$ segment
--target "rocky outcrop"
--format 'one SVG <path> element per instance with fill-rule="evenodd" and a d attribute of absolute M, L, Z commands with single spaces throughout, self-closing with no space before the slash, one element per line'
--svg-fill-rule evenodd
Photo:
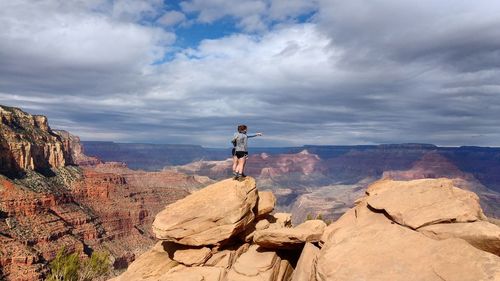
<path fill-rule="evenodd" d="M 15 177 L 20 175 L 26 170 L 35 170 L 49 174 L 51 168 L 59 168 L 72 163 L 71 158 L 66 150 L 60 137 L 51 130 L 46 117 L 39 115 L 31 115 L 17 108 L 8 107 L 0 105 L 0 117 L 1 121 L 0 126 L 0 173 L 6 175 Z"/>
<path fill-rule="evenodd" d="M 255 215 L 252 211 L 257 203 L 258 195 L 255 182 L 252 178 L 248 178 L 242 182 L 230 179 L 213 184 L 184 198 L 170 205 L 157 215 L 153 225 L 153 229 L 157 238 L 164 240 L 176 242 L 180 244 L 195 246 L 208 245 L 219 243 L 243 231 L 254 219 Z"/>
<path fill-rule="evenodd" d="M 368 188 L 367 196 L 357 201 L 357 206 L 349 211 L 326 229 L 322 237 L 323 245 L 317 260 L 316 273 L 316 280 L 407 280 L 408 276 L 412 276 L 412 280 L 497 280 L 500 276 L 500 257 L 476 248 L 465 240 L 453 238 L 438 240 L 428 237 L 414 228 L 429 227 L 445 221 L 458 227 L 480 221 L 487 223 L 478 205 L 477 198 L 473 193 L 457 189 L 450 184 L 451 180 L 443 179 L 404 181 L 385 180 L 378 182 Z M 500 233 L 500 227 L 490 225 L 495 228 L 492 232 Z M 398 205 L 396 197 L 402 198 Z M 467 221 L 459 224 L 455 221 Z M 443 204 L 451 209 L 443 208 Z M 410 194 L 411 200 L 407 199 Z"/>
<path fill-rule="evenodd" d="M 143 259 L 152 259 L 149 253 L 138 258 L 124 274 L 120 276 L 115 280 L 131 280 L 131 278 L 139 280 L 289 280 L 293 271 L 293 267 L 299 255 L 299 249 L 292 255 L 273 249 L 267 249 L 255 244 L 245 242 L 246 236 L 247 230 L 255 231 L 262 228 L 283 228 L 290 225 L 290 214 L 282 214 L 270 215 L 275 203 L 274 196 L 267 192 L 258 192 L 253 178 L 248 177 L 242 182 L 231 179 L 222 181 L 206 187 L 168 206 L 156 216 L 153 228 L 157 238 L 161 239 L 162 250 L 166 253 L 161 259 L 170 260 L 169 265 L 178 264 L 168 270 L 149 269 L 162 274 L 140 278 L 136 276 L 145 276 L 143 270 L 136 267 L 135 264 L 143 263 Z M 165 266 L 164 262 L 155 261 L 150 264 Z M 154 251 L 159 249 L 157 244 Z"/>
<path fill-rule="evenodd" d="M 182 236 L 171 239 L 172 235 L 160 236 L 165 240 L 160 242 L 151 250 L 137 259 L 126 272 L 113 280 L 221 280 L 315 281 L 336 280 L 346 281 L 363 280 L 419 281 L 448 280 L 497 280 L 500 276 L 500 259 L 496 248 L 500 240 L 500 227 L 487 221 L 478 205 L 478 199 L 473 193 L 458 189 L 448 179 L 428 179 L 405 182 L 388 180 L 379 181 L 368 188 L 365 196 L 356 201 L 356 205 L 328 227 L 321 221 L 309 221 L 294 228 L 285 225 L 290 219 L 289 214 L 255 216 L 258 208 L 245 209 L 247 213 L 253 213 L 254 221 L 246 226 L 242 233 L 234 232 L 223 240 L 215 239 L 211 242 L 204 238 L 205 246 L 181 245 Z M 227 180 L 208 187 L 209 192 L 201 190 L 178 202 L 176 208 L 186 211 L 194 202 L 212 204 L 210 200 L 194 200 L 210 194 L 220 194 L 213 189 L 224 189 L 231 193 L 232 188 L 238 186 L 243 194 L 248 185 L 254 186 L 254 179 L 248 178 L 242 182 Z M 181 230 L 191 229 L 185 235 L 200 233 L 189 225 L 189 218 L 199 219 L 189 215 L 181 219 L 170 217 Z M 259 245 L 263 233 L 268 233 L 271 241 L 280 235 L 284 242 Z M 209 210 L 215 214 L 227 209 L 224 204 L 199 207 L 203 212 Z M 229 197 L 243 205 L 249 200 L 247 196 Z M 246 233 L 253 228 L 253 241 L 248 242 Z M 286 247 L 298 241 L 304 247 Z M 165 209 L 180 216 L 180 212 L 170 208 L 173 204 Z M 314 232 L 313 236 L 297 234 L 301 232 Z M 220 225 L 210 224 L 211 229 L 218 229 Z M 166 219 L 164 211 L 157 216 Z M 399 206 L 394 198 L 402 198 Z M 445 213 L 444 205 L 450 207 Z M 232 201 L 231 206 L 239 205 Z M 410 204 L 408 197 L 414 199 Z M 408 204 L 412 209 L 405 209 Z M 181 221 L 187 223 L 185 228 Z"/>

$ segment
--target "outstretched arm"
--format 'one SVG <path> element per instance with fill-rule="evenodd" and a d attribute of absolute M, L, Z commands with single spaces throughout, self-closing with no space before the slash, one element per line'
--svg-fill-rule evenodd
<path fill-rule="evenodd" d="M 262 136 L 263 134 L 259 132 L 260 133 L 257 133 L 253 135 L 247 135 L 248 138 L 257 137 L 258 136 Z"/>

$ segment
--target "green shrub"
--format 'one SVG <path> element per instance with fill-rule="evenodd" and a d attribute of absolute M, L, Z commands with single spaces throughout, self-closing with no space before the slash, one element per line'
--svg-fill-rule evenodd
<path fill-rule="evenodd" d="M 106 275 L 109 271 L 110 267 L 110 263 L 109 254 L 105 252 L 93 252 L 90 258 L 83 261 L 81 267 L 79 271 L 79 281 L 89 281 L 97 279 L 99 277 Z"/>
<path fill-rule="evenodd" d="M 49 281 L 78 281 L 78 272 L 80 265 L 79 257 L 77 253 L 68 254 L 66 248 L 63 247 L 57 254 L 54 260 L 50 262 L 49 266 L 51 271 L 50 274 L 46 280 Z"/>
<path fill-rule="evenodd" d="M 110 263 L 109 254 L 105 252 L 94 252 L 89 259 L 80 259 L 77 253 L 68 254 L 66 248 L 62 248 L 57 254 L 55 259 L 50 264 L 50 274 L 46 280 L 49 281 L 89 281 L 94 280 L 107 274 L 110 268 Z"/>

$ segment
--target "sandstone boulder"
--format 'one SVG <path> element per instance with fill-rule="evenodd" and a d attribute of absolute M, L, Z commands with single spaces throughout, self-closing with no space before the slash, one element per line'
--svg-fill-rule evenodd
<path fill-rule="evenodd" d="M 204 263 L 212 256 L 210 248 L 204 247 L 203 248 L 181 249 L 176 250 L 173 254 L 173 259 L 178 262 L 189 266 L 196 265 L 200 265 Z"/>
<path fill-rule="evenodd" d="M 413 280 L 417 281 L 450 280 L 500 280 L 500 257 L 473 247 L 462 239 L 451 238 L 443 240 L 432 239 L 415 230 L 405 226 L 409 218 L 412 226 L 421 224 L 418 212 L 409 217 L 410 209 L 395 208 L 397 200 L 383 198 L 384 194 L 390 198 L 399 192 L 406 189 L 412 196 L 413 202 L 402 192 L 400 200 L 417 208 L 426 207 L 422 212 L 423 221 L 435 222 L 437 216 L 431 211 L 435 208 L 445 213 L 444 217 L 460 218 L 462 214 L 475 209 L 477 202 L 465 194 L 446 185 L 440 186 L 441 180 L 433 180 L 404 182 L 382 181 L 368 188 L 368 195 L 358 201 L 355 207 L 347 212 L 338 220 L 327 227 L 321 239 L 323 246 L 318 257 L 316 268 L 316 281 L 333 280 L 368 280 L 372 281 L 385 280 Z M 392 204 L 385 204 L 387 214 L 370 205 L 372 196 L 381 197 L 375 200 L 374 206 L 382 202 Z M 442 200 L 437 202 L 428 192 L 435 192 Z M 459 228 L 464 225 L 471 225 L 475 223 L 449 223 Z M 417 185 L 431 186 L 430 190 L 424 189 L 417 190 Z M 482 211 L 478 209 L 476 219 L 482 219 Z M 447 213 L 443 206 L 447 206 L 454 209 Z M 448 192 L 448 196 L 441 196 L 443 191 Z M 427 204 L 424 199 L 429 200 L 435 204 Z M 418 229 L 424 230 L 431 225 Z M 401 210 L 400 214 L 395 210 Z"/>
<path fill-rule="evenodd" d="M 179 263 L 171 259 L 166 251 L 162 242 L 158 242 L 152 249 L 146 252 L 141 255 L 133 262 L 128 267 L 126 272 L 115 278 L 109 281 L 125 281 L 134 280 L 155 281 L 159 278 L 164 275 L 170 270 L 180 264 Z"/>
<path fill-rule="evenodd" d="M 270 191 L 259 191 L 258 194 L 259 197 L 257 205 L 257 216 L 259 217 L 267 214 L 272 212 L 273 211 L 276 204 L 276 198 L 272 192 Z"/>
<path fill-rule="evenodd" d="M 270 227 L 270 222 L 266 219 L 261 219 L 257 221 L 254 221 L 243 233 L 242 239 L 246 242 L 250 242 L 253 241 L 253 237 L 255 233 L 255 231 L 260 230 L 266 229 Z"/>
<path fill-rule="evenodd" d="M 253 239 L 255 243 L 263 247 L 270 248 L 288 248 L 299 247 L 307 242 L 318 242 L 320 239 L 326 226 L 324 222 L 320 220 L 309 220 L 294 228 L 265 229 L 256 231 Z"/>
<path fill-rule="evenodd" d="M 500 258 L 492 254 L 477 249 L 460 239 L 449 239 L 441 241 L 430 239 L 419 233 L 398 225 L 388 222 L 384 224 L 375 224 L 359 228 L 352 228 L 347 236 L 339 242 L 336 238 L 328 240 L 320 252 L 317 263 L 316 272 L 317 281 L 334 280 L 366 280 L 375 281 L 390 280 L 395 281 L 402 280 L 427 281 L 458 280 L 497 280 L 500 276 Z"/>
<path fill-rule="evenodd" d="M 492 253 L 500 257 L 500 227 L 485 221 L 476 221 L 478 222 L 466 223 L 447 223 L 430 225 L 419 228 L 418 231 L 431 238 L 441 240 L 451 238 L 460 238 L 466 241 L 476 248 Z"/>
<path fill-rule="evenodd" d="M 293 216 L 289 213 L 276 213 L 269 216 L 271 217 L 267 219 L 271 223 L 270 228 L 279 228 L 290 227 L 292 226 L 291 222 L 292 220 L 291 216 Z"/>
<path fill-rule="evenodd" d="M 416 229 L 423 226 L 443 222 L 469 222 L 486 219 L 479 204 L 479 199 L 476 194 L 453 186 L 453 181 L 448 179 L 421 179 L 423 180 L 402 181 L 382 180 L 370 186 L 367 191 L 368 195 L 367 202 L 371 208 L 386 212 L 396 223 Z"/>
<path fill-rule="evenodd" d="M 212 256 L 205 264 L 205 266 L 209 266 L 220 267 L 227 269 L 229 269 L 234 263 L 242 254 L 248 250 L 250 244 L 244 244 L 238 247 L 237 245 L 230 248 L 223 249 L 219 249 L 215 254 L 214 252 Z"/>
<path fill-rule="evenodd" d="M 195 246 L 210 245 L 226 240 L 244 230 L 253 220 L 256 217 L 252 211 L 257 204 L 258 196 L 254 178 L 248 177 L 242 182 L 231 179 L 225 180 L 206 187 L 168 206 L 157 215 L 153 223 L 153 230 L 157 238 L 182 244 Z"/>
<path fill-rule="evenodd" d="M 223 281 L 226 273 L 224 269 L 217 267 L 200 267 L 196 266 L 192 267 L 181 266 L 177 266 L 171 270 L 166 274 L 157 279 L 157 281 Z"/>
<path fill-rule="evenodd" d="M 227 275 L 227 281 L 249 281 L 253 280 L 266 281 L 278 281 L 277 276 L 279 275 L 281 266 L 282 266 L 281 259 L 276 253 L 276 252 L 264 249 L 256 245 L 253 245 L 249 247 L 248 251 L 241 255 L 237 260 Z M 287 266 L 285 263 L 283 266 Z M 282 271 L 286 271 L 283 268 Z"/>
<path fill-rule="evenodd" d="M 319 248 L 310 243 L 306 243 L 302 251 L 299 259 L 295 268 L 291 281 L 315 281 L 315 269 L 317 257 L 320 251 Z"/>
<path fill-rule="evenodd" d="M 280 263 L 280 267 L 278 273 L 278 274 L 274 280 L 279 281 L 286 281 L 290 280 L 293 273 L 294 269 L 289 260 L 285 259 L 281 259 Z"/>

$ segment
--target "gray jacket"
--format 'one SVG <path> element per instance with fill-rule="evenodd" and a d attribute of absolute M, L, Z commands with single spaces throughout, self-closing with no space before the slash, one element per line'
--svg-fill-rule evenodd
<path fill-rule="evenodd" d="M 235 133 L 232 139 L 232 140 L 236 140 L 236 144 L 235 151 L 241 151 L 246 152 L 248 151 L 248 147 L 247 142 L 248 144 L 248 138 L 256 137 L 258 135 L 247 135 L 243 133 Z"/>

